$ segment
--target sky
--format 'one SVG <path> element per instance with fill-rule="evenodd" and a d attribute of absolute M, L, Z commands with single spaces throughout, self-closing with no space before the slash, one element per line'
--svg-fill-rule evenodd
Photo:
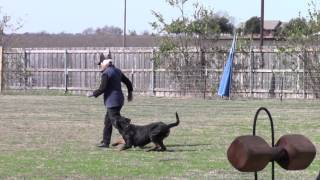
<path fill-rule="evenodd" d="M 123 28 L 124 0 L 0 0 L 1 16 L 5 14 L 11 16 L 11 23 L 15 24 L 19 22 L 23 25 L 16 33 L 35 32 L 62 33 L 60 32 L 71 33 L 80 33 L 84 30 L 90 27 L 94 28 L 103 27 L 107 25 Z M 166 0 L 127 0 L 127 31 L 135 31 L 140 34 L 146 30 L 152 33 L 152 29 L 150 25 L 155 19 L 151 12 L 153 10 L 163 14 L 167 22 L 179 16 L 179 10 L 172 8 L 166 3 Z M 189 0 L 186 5 L 186 12 L 191 14 L 192 10 L 192 3 L 198 2 L 207 8 L 211 9 L 215 12 L 233 17 L 232 20 L 235 25 L 244 22 L 253 16 L 260 16 L 260 0 Z M 287 23 L 291 19 L 299 16 L 299 11 L 303 17 L 307 17 L 308 2 L 311 0 L 264 0 L 265 4 L 265 20 L 279 20 Z"/>

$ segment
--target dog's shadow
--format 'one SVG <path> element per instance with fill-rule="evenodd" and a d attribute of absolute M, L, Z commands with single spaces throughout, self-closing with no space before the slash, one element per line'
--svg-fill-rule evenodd
<path fill-rule="evenodd" d="M 166 151 L 162 151 L 164 152 L 190 152 L 199 151 L 199 149 L 203 150 L 207 150 L 209 148 L 200 148 L 192 149 L 188 149 L 188 147 L 194 147 L 209 146 L 213 144 L 169 144 L 165 146 L 168 148 Z M 145 147 L 139 149 L 145 150 L 151 148 L 151 146 L 143 146 Z M 180 149 L 174 149 L 174 147 L 178 147 Z M 152 151 L 155 152 L 160 152 L 158 151 Z M 185 147 L 187 148 L 182 148 Z M 210 147 L 209 149 L 211 149 Z"/>
<path fill-rule="evenodd" d="M 213 144 L 207 144 L 201 143 L 203 144 L 199 143 L 197 144 L 169 144 L 165 146 L 168 147 L 189 147 L 204 146 L 209 146 Z"/>
<path fill-rule="evenodd" d="M 182 152 L 195 151 L 199 151 L 199 149 L 204 150 L 208 148 L 206 147 L 211 145 L 212 144 L 198 143 L 196 144 L 169 144 L 165 146 L 169 148 L 168 150 L 167 148 L 167 152 Z M 197 148 L 188 149 L 191 147 L 199 147 Z M 178 147 L 179 149 L 171 149 L 175 147 Z M 201 148 L 201 147 L 205 147 L 206 148 Z M 183 149 L 180 149 L 181 147 Z M 186 148 L 183 148 L 184 147 Z"/>

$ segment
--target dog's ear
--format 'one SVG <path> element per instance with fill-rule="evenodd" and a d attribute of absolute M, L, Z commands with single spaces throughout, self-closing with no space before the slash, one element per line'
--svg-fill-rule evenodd
<path fill-rule="evenodd" d="M 125 118 L 125 122 L 129 124 L 131 123 L 131 119 L 127 118 Z"/>

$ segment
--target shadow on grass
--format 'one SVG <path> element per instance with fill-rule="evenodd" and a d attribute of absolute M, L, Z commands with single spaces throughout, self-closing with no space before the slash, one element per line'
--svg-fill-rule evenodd
<path fill-rule="evenodd" d="M 191 147 L 204 146 L 208 146 L 213 144 L 169 144 L 165 146 L 168 147 Z"/>
<path fill-rule="evenodd" d="M 153 152 L 192 152 L 202 150 L 211 150 L 211 148 L 203 148 L 187 149 L 171 149 L 171 148 L 178 147 L 194 147 L 209 146 L 213 144 L 169 144 L 165 146 L 168 148 L 166 151 L 150 151 Z M 149 149 L 153 147 L 149 145 L 141 147 L 137 147 L 130 150 L 139 151 L 143 151 L 147 152 L 148 148 Z"/>
<path fill-rule="evenodd" d="M 165 151 L 163 152 L 194 152 L 198 150 L 193 149 L 168 149 Z"/>
<path fill-rule="evenodd" d="M 167 149 L 166 152 L 186 152 L 199 151 L 200 149 L 203 150 L 211 150 L 211 148 L 204 148 L 201 146 L 209 146 L 212 144 L 206 144 L 202 143 L 204 144 L 169 144 L 165 146 L 170 148 L 170 149 Z M 171 149 L 175 147 L 198 147 L 194 149 Z"/>
<path fill-rule="evenodd" d="M 209 150 L 212 148 L 201 148 L 201 146 L 208 146 L 212 144 L 169 144 L 165 146 L 168 148 L 170 148 L 165 151 L 166 152 L 190 152 L 199 151 L 199 149 L 204 150 Z M 199 148 L 191 149 L 170 149 L 175 147 L 197 147 Z"/>

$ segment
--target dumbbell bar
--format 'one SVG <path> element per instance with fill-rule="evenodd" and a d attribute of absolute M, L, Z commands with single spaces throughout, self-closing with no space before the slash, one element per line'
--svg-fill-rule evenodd
<path fill-rule="evenodd" d="M 301 170 L 307 168 L 311 163 L 315 157 L 316 153 L 316 148 L 309 139 L 302 135 L 294 134 L 289 135 L 285 135 L 281 137 L 273 148 L 269 146 L 265 140 L 258 136 L 253 136 L 249 135 L 237 137 L 231 144 L 227 152 L 228 159 L 232 166 L 240 171 L 247 172 L 256 172 L 261 170 L 265 168 L 270 161 L 275 161 L 283 168 L 289 170 Z"/>

